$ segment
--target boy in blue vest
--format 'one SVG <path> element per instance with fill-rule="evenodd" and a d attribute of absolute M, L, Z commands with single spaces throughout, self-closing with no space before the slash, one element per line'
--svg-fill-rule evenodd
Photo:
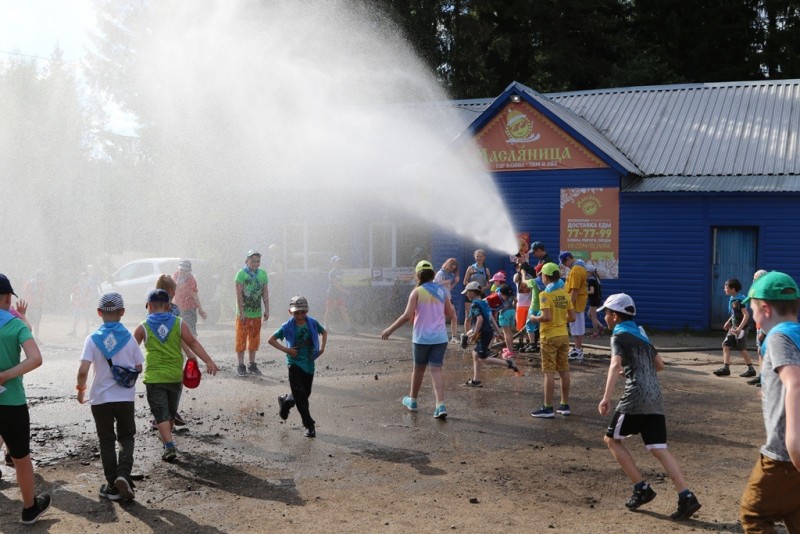
<path fill-rule="evenodd" d="M 745 304 L 749 303 L 754 319 L 767 334 L 762 346 L 762 409 L 766 430 L 766 440 L 755 463 L 740 502 L 740 519 L 745 532 L 774 532 L 774 521 L 782 521 L 789 532 L 800 532 L 800 325 L 797 318 L 800 310 L 800 290 L 792 277 L 780 272 L 770 272 L 759 277 L 750 288 Z"/>
<path fill-rule="evenodd" d="M 611 358 L 604 395 L 598 406 L 599 413 L 605 417 L 611 410 L 611 399 L 617 379 L 623 373 L 625 377 L 625 389 L 608 426 L 604 440 L 610 451 L 634 485 L 633 494 L 625 504 L 631 511 L 655 499 L 656 493 L 642 476 L 622 440 L 632 435 L 640 434 L 648 451 L 657 458 L 671 479 L 678 493 L 678 508 L 670 517 L 674 520 L 684 520 L 690 518 L 701 506 L 696 497 L 686 484 L 678 463 L 667 448 L 667 434 L 662 395 L 657 373 L 664 369 L 664 363 L 642 328 L 636 325 L 633 319 L 637 311 L 633 299 L 625 293 L 619 293 L 608 297 L 598 312 L 604 311 L 606 324 L 612 330 L 611 345 Z"/>
<path fill-rule="evenodd" d="M 517 376 L 521 376 L 519 369 L 511 359 L 505 360 L 490 356 L 490 347 L 494 337 L 496 325 L 487 302 L 481 298 L 483 293 L 480 285 L 474 281 L 468 283 L 463 293 L 470 304 L 469 315 L 475 321 L 472 329 L 467 332 L 466 336 L 470 337 L 475 343 L 475 347 L 472 353 L 473 359 L 473 377 L 465 382 L 466 387 L 482 387 L 483 383 L 480 379 L 480 372 L 482 364 L 487 363 L 504 366 L 514 371 Z"/>
<path fill-rule="evenodd" d="M 16 470 L 16 477 L 23 503 L 22 524 L 34 524 L 50 506 L 51 498 L 47 493 L 35 495 L 35 483 L 33 467 L 30 455 L 30 418 L 22 376 L 42 365 L 41 353 L 31 331 L 25 323 L 11 313 L 12 295 L 16 297 L 9 280 L 5 275 L 0 274 L 0 387 L 0 437 L 5 443 Z M 25 355 L 25 359 L 21 361 L 20 354 L 21 350 Z"/>
<path fill-rule="evenodd" d="M 135 378 L 142 369 L 144 358 L 138 344 L 120 321 L 125 312 L 123 299 L 119 293 L 111 292 L 101 295 L 96 311 L 103 321 L 103 325 L 86 338 L 77 377 L 77 401 L 83 405 L 85 399 L 89 369 L 93 366 L 94 373 L 89 398 L 100 446 L 100 455 L 106 482 L 100 489 L 100 497 L 114 501 L 134 499 L 133 484 L 130 477 L 134 460 L 135 426 Z M 127 382 L 120 383 L 112 369 L 112 365 L 124 368 L 128 371 L 133 371 Z M 120 444 L 119 457 L 116 451 L 116 441 Z"/>
<path fill-rule="evenodd" d="M 161 460 L 172 462 L 177 459 L 177 450 L 173 438 L 174 421 L 182 391 L 183 369 L 183 355 L 181 349 L 181 341 L 185 342 L 194 354 L 206 363 L 206 372 L 213 375 L 217 373 L 218 368 L 199 341 L 194 337 L 186 324 L 172 313 L 169 293 L 162 289 L 155 289 L 149 293 L 147 304 L 148 314 L 147 319 L 136 328 L 133 335 L 138 345 L 144 341 L 145 353 L 145 370 L 143 380 L 146 386 L 147 399 L 164 447 Z"/>
<path fill-rule="evenodd" d="M 286 322 L 269 338 L 268 344 L 285 353 L 291 393 L 278 396 L 280 418 L 286 420 L 292 407 L 296 406 L 301 416 L 305 430 L 304 436 L 311 438 L 315 437 L 315 422 L 309 412 L 309 398 L 311 393 L 315 369 L 315 360 L 324 353 L 327 340 L 327 331 L 317 320 L 308 315 L 309 306 L 306 297 L 296 296 L 290 300 L 289 312 L 293 317 Z M 287 345 L 282 344 L 277 340 L 285 340 Z"/>

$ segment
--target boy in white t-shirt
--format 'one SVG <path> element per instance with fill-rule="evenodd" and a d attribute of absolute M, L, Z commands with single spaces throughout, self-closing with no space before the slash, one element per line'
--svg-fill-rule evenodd
<path fill-rule="evenodd" d="M 138 343 L 126 328 L 119 322 L 125 311 L 123 300 L 119 293 L 111 292 L 101 296 L 97 311 L 103 322 L 100 328 L 86 338 L 77 378 L 78 402 L 82 404 L 87 400 L 90 404 L 100 444 L 100 454 L 106 481 L 100 488 L 100 497 L 115 501 L 134 498 L 133 484 L 130 477 L 133 465 L 134 439 L 136 431 L 134 410 L 135 390 L 135 381 L 142 369 L 144 358 Z M 94 363 L 94 374 L 88 400 L 84 398 L 89 369 Z M 120 443 L 121 449 L 117 458 L 116 441 Z"/>

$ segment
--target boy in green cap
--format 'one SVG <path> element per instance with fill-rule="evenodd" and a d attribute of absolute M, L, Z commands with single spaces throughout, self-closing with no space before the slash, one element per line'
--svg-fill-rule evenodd
<path fill-rule="evenodd" d="M 754 282 L 744 302 L 750 306 L 754 319 L 767 334 L 762 346 L 762 408 L 766 431 L 766 442 L 760 449 L 760 457 L 755 463 L 740 501 L 740 519 L 745 532 L 774 532 L 774 521 L 783 521 L 789 532 L 800 532 L 800 324 L 797 319 L 800 308 L 800 290 L 794 280 L 786 274 L 774 271 L 761 276 Z"/>

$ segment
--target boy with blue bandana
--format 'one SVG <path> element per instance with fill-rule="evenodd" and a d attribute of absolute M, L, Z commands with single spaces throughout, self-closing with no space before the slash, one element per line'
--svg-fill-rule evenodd
<path fill-rule="evenodd" d="M 280 410 L 279 414 L 282 419 L 287 420 L 291 407 L 296 406 L 301 416 L 305 432 L 304 436 L 311 438 L 315 437 L 315 422 L 309 411 L 309 402 L 315 369 L 315 360 L 324 353 L 327 340 L 327 331 L 317 320 L 308 315 L 309 306 L 305 297 L 295 296 L 290 301 L 289 313 L 293 316 L 286 322 L 269 338 L 268 343 L 286 354 L 291 394 L 278 396 Z M 286 345 L 281 344 L 278 340 L 286 340 Z"/>
<path fill-rule="evenodd" d="M 667 448 L 666 424 L 661 390 L 657 372 L 664 369 L 664 363 L 642 328 L 633 321 L 636 311 L 633 299 L 625 293 L 619 293 L 608 297 L 598 311 L 605 311 L 605 322 L 612 331 L 611 344 L 611 358 L 604 395 L 598 406 L 599 413 L 605 417 L 611 410 L 611 399 L 618 376 L 622 373 L 625 377 L 625 389 L 607 430 L 604 440 L 612 454 L 634 485 L 633 494 L 626 503 L 627 508 L 636 509 L 654 499 L 657 494 L 643 478 L 623 442 L 625 438 L 640 433 L 648 451 L 656 457 L 672 480 L 678 494 L 678 508 L 670 517 L 674 520 L 689 519 L 701 506 L 696 497 L 688 488 L 678 464 Z"/>
<path fill-rule="evenodd" d="M 162 460 L 172 462 L 177 458 L 177 449 L 173 440 L 174 421 L 182 391 L 183 367 L 183 355 L 181 349 L 181 341 L 185 342 L 194 354 L 206 363 L 206 372 L 213 375 L 217 373 L 218 368 L 199 341 L 192 335 L 187 325 L 170 311 L 170 296 L 164 289 L 155 289 L 149 293 L 147 304 L 149 315 L 134 331 L 134 337 L 138 345 L 144 341 L 145 353 L 145 370 L 143 380 L 146 386 L 147 398 L 152 414 L 156 421 L 160 437 L 164 445 Z"/>
<path fill-rule="evenodd" d="M 754 368 L 746 346 L 747 342 L 748 327 L 750 318 L 747 307 L 744 303 L 745 295 L 741 293 L 742 285 L 736 278 L 725 281 L 724 287 L 725 294 L 729 296 L 728 309 L 729 317 L 723 327 L 726 332 L 726 336 L 722 344 L 723 354 L 723 366 L 712 373 L 717 376 L 730 376 L 731 349 L 739 350 L 747 366 L 747 370 L 738 376 L 745 378 L 755 377 L 757 373 Z"/>
<path fill-rule="evenodd" d="M 135 392 L 134 383 L 119 385 L 112 372 L 113 365 L 141 372 L 144 358 L 138 344 L 120 321 L 125 312 L 122 296 L 114 291 L 101 295 L 96 311 L 103 321 L 103 325 L 86 338 L 77 377 L 77 401 L 82 404 L 86 401 L 85 397 L 89 370 L 93 363 L 93 378 L 88 400 L 90 404 L 100 446 L 100 455 L 106 482 L 100 489 L 100 497 L 115 501 L 122 499 L 134 500 L 133 484 L 130 477 L 132 471 L 136 428 L 135 421 Z M 117 458 L 116 445 L 117 440 L 120 444 L 119 456 Z"/>
<path fill-rule="evenodd" d="M 35 495 L 35 483 L 33 467 L 30 455 L 30 418 L 22 376 L 42 365 L 41 353 L 29 327 L 19 318 L 15 317 L 11 312 L 12 295 L 16 297 L 9 280 L 5 275 L 0 274 L 0 387 L 0 437 L 5 443 L 15 468 L 17 481 L 23 502 L 21 523 L 34 524 L 50 506 L 51 498 L 47 493 Z M 25 360 L 20 360 L 21 350 L 25 355 Z"/>
<path fill-rule="evenodd" d="M 755 463 L 740 502 L 740 519 L 745 532 L 774 532 L 774 521 L 783 521 L 789 532 L 800 532 L 800 325 L 797 319 L 800 308 L 800 290 L 792 277 L 780 272 L 770 272 L 759 277 L 750 288 L 745 304 L 749 304 L 755 321 L 766 333 L 762 348 L 762 408 L 766 431 L 766 441 L 760 450 L 760 457 Z"/>

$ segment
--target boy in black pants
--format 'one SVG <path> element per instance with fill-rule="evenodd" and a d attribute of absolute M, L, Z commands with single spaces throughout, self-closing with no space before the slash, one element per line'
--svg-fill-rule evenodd
<path fill-rule="evenodd" d="M 280 409 L 279 414 L 282 419 L 286 420 L 292 407 L 296 406 L 301 416 L 303 425 L 306 429 L 304 435 L 311 438 L 315 437 L 315 422 L 309 413 L 309 402 L 315 369 L 315 360 L 324 353 L 327 340 L 327 332 L 321 324 L 308 314 L 309 307 L 306 298 L 299 296 L 291 298 L 289 310 L 292 318 L 281 326 L 268 340 L 269 344 L 286 354 L 286 361 L 289 371 L 290 394 L 279 395 L 278 400 Z M 286 340 L 286 345 L 281 344 L 278 340 Z M 322 340 L 320 345 L 320 335 Z"/>

